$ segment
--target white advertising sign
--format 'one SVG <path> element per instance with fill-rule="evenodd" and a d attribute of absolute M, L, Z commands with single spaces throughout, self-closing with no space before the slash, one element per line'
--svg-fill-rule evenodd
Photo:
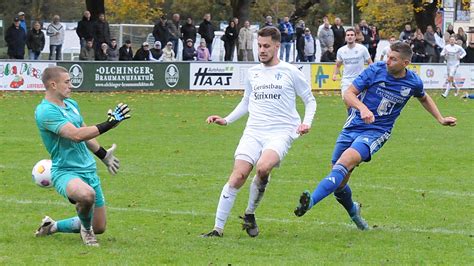
<path fill-rule="evenodd" d="M 47 63 L 22 61 L 18 62 L 6 61 L 0 62 L 0 90 L 44 90 L 44 86 L 41 79 L 42 74 L 45 68 L 51 65 L 55 65 L 55 63 Z"/>
<path fill-rule="evenodd" d="M 425 89 L 443 89 L 446 84 L 447 73 L 447 69 L 446 65 L 442 64 L 433 64 L 431 65 L 420 65 L 420 78 L 422 79 Z M 470 64 L 461 64 L 458 68 L 455 77 L 455 82 L 458 87 L 466 89 L 469 88 L 474 88 L 474 77 L 473 79 L 474 71 L 474 65 Z"/>

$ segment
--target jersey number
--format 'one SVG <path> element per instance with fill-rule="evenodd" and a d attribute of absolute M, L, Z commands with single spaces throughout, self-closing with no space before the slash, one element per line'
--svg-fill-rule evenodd
<path fill-rule="evenodd" d="M 383 98 L 379 105 L 377 109 L 377 112 L 379 116 L 387 115 L 391 114 L 395 106 L 395 102 L 389 100 L 385 98 Z"/>

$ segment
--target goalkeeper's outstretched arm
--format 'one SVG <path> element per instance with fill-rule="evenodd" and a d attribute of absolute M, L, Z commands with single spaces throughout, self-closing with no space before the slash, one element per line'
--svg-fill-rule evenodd
<path fill-rule="evenodd" d="M 107 119 L 105 122 L 98 124 L 94 126 L 85 126 L 77 128 L 71 123 L 67 123 L 59 130 L 59 135 L 77 142 L 90 140 L 102 134 L 115 127 L 122 121 L 126 119 L 130 118 L 130 110 L 127 105 L 121 103 L 116 106 L 114 110 L 109 110 Z"/>

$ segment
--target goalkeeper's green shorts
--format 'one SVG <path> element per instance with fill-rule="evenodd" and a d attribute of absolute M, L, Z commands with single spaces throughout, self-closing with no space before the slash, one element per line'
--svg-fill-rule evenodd
<path fill-rule="evenodd" d="M 72 203 L 75 204 L 73 200 L 68 197 L 66 188 L 68 184 L 72 179 L 79 178 L 90 186 L 94 189 L 96 194 L 95 201 L 95 207 L 101 207 L 105 205 L 105 199 L 102 190 L 100 180 L 98 176 L 95 171 L 93 172 L 80 173 L 72 172 L 68 171 L 68 172 L 58 170 L 53 173 L 52 176 L 53 185 L 58 193 L 67 199 Z"/>

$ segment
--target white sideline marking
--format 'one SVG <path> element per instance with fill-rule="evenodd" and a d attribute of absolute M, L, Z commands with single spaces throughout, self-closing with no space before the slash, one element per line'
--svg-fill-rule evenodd
<path fill-rule="evenodd" d="M 430 229 L 413 227 L 409 228 L 393 227 L 389 225 L 387 226 L 382 226 L 372 229 L 374 231 L 401 232 L 429 233 L 434 234 L 461 235 L 473 235 L 473 232 L 470 232 L 462 230 L 453 230 L 442 228 L 434 228 Z M 182 215 L 214 217 L 214 213 L 198 213 L 193 210 L 189 211 L 179 211 L 155 209 L 139 208 L 130 208 L 107 206 L 107 210 L 111 211 L 126 212 L 133 212 L 154 213 L 161 214 Z M 314 224 L 326 227 L 323 228 L 331 228 L 325 225 L 356 228 L 353 224 L 332 222 L 330 223 L 319 221 L 304 219 L 289 219 L 267 218 L 257 218 L 262 221 L 290 224 Z M 0 201 L 8 203 L 31 205 L 47 205 L 68 206 L 72 206 L 64 202 L 42 201 L 22 200 L 0 197 Z"/>

